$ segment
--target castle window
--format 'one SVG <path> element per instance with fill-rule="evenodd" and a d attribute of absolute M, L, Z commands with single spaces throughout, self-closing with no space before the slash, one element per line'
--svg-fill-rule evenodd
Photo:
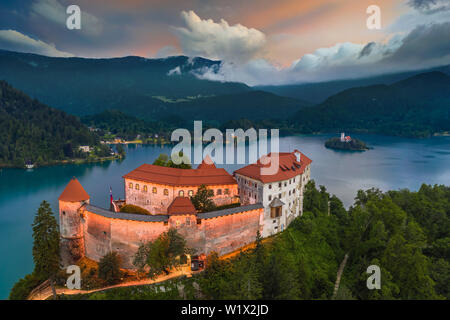
<path fill-rule="evenodd" d="M 194 195 L 194 191 L 193 190 L 189 190 L 188 192 L 188 196 L 193 196 Z"/>
<path fill-rule="evenodd" d="M 152 193 L 155 194 L 157 193 L 157 188 L 155 187 L 152 188 Z"/>
<path fill-rule="evenodd" d="M 135 187 L 136 190 L 139 190 L 139 184 L 136 184 Z"/>
<path fill-rule="evenodd" d="M 224 194 L 228 195 L 229 194 L 229 190 L 227 187 L 224 191 Z"/>
<path fill-rule="evenodd" d="M 268 201 L 271 201 L 272 200 L 272 196 L 270 194 L 268 197 Z"/>
<path fill-rule="evenodd" d="M 63 211 L 62 214 L 65 215 L 65 211 Z"/>
<path fill-rule="evenodd" d="M 197 219 L 197 225 L 200 225 L 201 223 L 201 219 Z"/>
<path fill-rule="evenodd" d="M 287 185 L 286 181 L 284 184 L 285 188 Z"/>
<path fill-rule="evenodd" d="M 279 193 L 278 197 L 280 200 L 282 196 L 281 193 Z"/>
<path fill-rule="evenodd" d="M 280 217 L 282 214 L 282 208 L 281 206 L 279 207 L 272 207 L 271 210 L 271 218 L 273 218 Z"/>
<path fill-rule="evenodd" d="M 282 183 L 280 181 L 278 185 L 279 187 L 280 189 L 282 187 Z"/>
<path fill-rule="evenodd" d="M 167 196 L 169 195 L 169 193 L 168 189 L 164 189 L 164 190 L 163 194 Z"/>
<path fill-rule="evenodd" d="M 145 185 L 144 184 L 143 191 L 145 192 L 149 191 L 148 190 L 147 186 Z"/>
<path fill-rule="evenodd" d="M 184 191 L 182 190 L 180 190 L 178 194 L 180 197 L 184 197 Z"/>
<path fill-rule="evenodd" d="M 272 189 L 272 185 L 270 183 L 268 187 L 270 189 Z"/>
<path fill-rule="evenodd" d="M 186 219 L 186 225 L 189 226 L 190 226 L 190 219 L 188 216 Z"/>
<path fill-rule="evenodd" d="M 291 191 L 289 191 L 289 197 L 291 195 Z"/>
<path fill-rule="evenodd" d="M 217 189 L 217 193 L 215 194 L 219 195 L 222 195 L 222 189 Z"/>
<path fill-rule="evenodd" d="M 129 183 L 129 188 L 132 189 L 133 187 L 133 183 Z"/>

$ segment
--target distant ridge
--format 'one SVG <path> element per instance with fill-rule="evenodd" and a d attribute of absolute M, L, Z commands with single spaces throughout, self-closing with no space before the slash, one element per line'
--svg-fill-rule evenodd
<path fill-rule="evenodd" d="M 324 102 L 316 106 L 304 108 L 296 113 L 292 121 L 301 132 L 334 132 L 353 131 L 417 137 L 424 137 L 429 136 L 437 132 L 450 131 L 450 76 L 442 72 L 433 71 L 416 75 L 389 85 L 375 85 L 348 89 L 330 97 Z"/>
<path fill-rule="evenodd" d="M 350 88 L 366 86 L 378 84 L 384 84 L 389 85 L 399 81 L 407 79 L 415 75 L 432 71 L 438 71 L 450 75 L 450 65 L 414 71 L 393 73 L 377 76 L 343 80 L 324 81 L 324 82 L 298 84 L 285 85 L 257 86 L 253 88 L 266 91 L 282 96 L 300 99 L 310 102 L 312 104 L 318 104 L 324 102 L 329 97 L 342 91 Z"/>

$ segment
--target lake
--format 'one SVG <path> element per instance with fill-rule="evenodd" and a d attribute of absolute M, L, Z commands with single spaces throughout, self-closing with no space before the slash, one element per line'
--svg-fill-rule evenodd
<path fill-rule="evenodd" d="M 124 160 L 94 164 L 67 165 L 39 168 L 29 171 L 17 169 L 3 169 L 0 173 L 0 299 L 7 299 L 10 289 L 15 282 L 33 269 L 32 254 L 32 233 L 31 224 L 41 201 L 47 199 L 56 214 L 58 209 L 57 198 L 72 177 L 76 176 L 91 197 L 91 203 L 105 208 L 109 207 L 109 188 L 112 187 L 114 198 L 124 197 L 124 189 L 122 176 L 144 163 L 151 163 L 161 153 L 170 153 L 171 147 L 130 145 L 127 148 L 127 156 Z M 348 152 L 326 149 L 323 144 L 331 135 L 304 135 L 280 138 L 280 151 L 288 151 L 297 148 L 313 160 L 311 171 L 312 177 L 318 184 L 326 186 L 329 192 L 338 196 L 347 207 L 352 204 L 357 190 L 377 187 L 383 190 L 406 188 L 417 190 L 422 183 L 450 185 L 450 137 L 436 137 L 428 139 L 410 139 L 372 135 L 354 135 L 375 149 L 364 152 Z M 217 165 L 226 168 L 230 173 L 243 165 Z"/>

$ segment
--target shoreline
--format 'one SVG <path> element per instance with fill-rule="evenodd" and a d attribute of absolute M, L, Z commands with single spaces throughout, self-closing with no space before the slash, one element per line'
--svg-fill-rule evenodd
<path fill-rule="evenodd" d="M 2 164 L 0 164 L 0 170 L 5 169 L 15 169 L 32 170 L 36 168 L 56 166 L 70 164 L 76 164 L 97 163 L 107 161 L 123 159 L 124 157 L 125 156 L 115 155 L 117 156 L 103 157 L 96 159 L 73 159 L 59 160 L 51 162 L 47 162 L 39 165 L 36 165 L 32 168 L 28 168 L 21 166 Z"/>

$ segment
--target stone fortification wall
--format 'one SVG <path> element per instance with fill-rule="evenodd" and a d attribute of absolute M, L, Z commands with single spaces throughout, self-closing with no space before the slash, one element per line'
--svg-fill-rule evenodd
<path fill-rule="evenodd" d="M 153 240 L 173 226 L 186 238 L 188 246 L 195 249 L 197 254 L 208 253 L 215 251 L 222 255 L 233 251 L 254 241 L 258 230 L 261 230 L 260 219 L 263 209 L 261 204 L 252 205 L 193 215 L 158 215 L 152 216 L 120 213 L 116 213 L 90 205 L 84 206 L 81 210 L 81 225 L 84 242 L 84 253 L 86 257 L 98 261 L 109 251 L 117 251 L 122 258 L 124 268 L 133 268 L 132 261 L 140 243 Z"/>

